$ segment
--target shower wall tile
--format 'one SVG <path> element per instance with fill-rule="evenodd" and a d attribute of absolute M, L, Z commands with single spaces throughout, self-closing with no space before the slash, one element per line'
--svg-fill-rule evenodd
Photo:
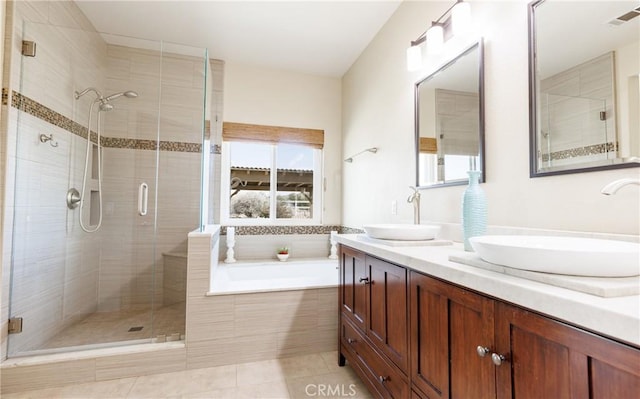
<path fill-rule="evenodd" d="M 12 63 L 11 88 L 18 93 L 15 97 L 38 117 L 9 108 L 10 129 L 3 155 L 7 157 L 6 185 L 13 188 L 14 171 L 10 165 L 17 156 L 19 166 L 16 181 L 16 233 L 24 238 L 15 244 L 17 258 L 14 276 L 18 288 L 22 287 L 32 295 L 24 303 L 41 307 L 37 312 L 15 302 L 15 311 L 24 311 L 25 321 L 40 328 L 31 335 L 24 334 L 11 345 L 16 351 L 33 349 L 67 324 L 94 310 L 117 310 L 147 305 L 162 300 L 162 252 L 186 247 L 186 234 L 198 225 L 202 115 L 203 60 L 196 57 L 170 56 L 164 54 L 161 62 L 158 52 L 106 45 L 73 2 L 15 2 L 17 20 L 9 22 L 16 37 L 22 37 L 22 19 L 33 22 L 24 25 L 25 39 L 37 41 L 38 57 L 28 59 L 19 56 L 19 41 L 7 36 L 8 47 L 15 56 L 6 59 Z M 114 111 L 102 114 L 104 154 L 104 212 L 102 229 L 90 236 L 79 228 L 80 210 L 67 210 L 63 200 L 69 187 L 81 189 L 86 145 L 86 129 L 90 105 L 96 95 L 92 92 L 75 101 L 73 93 L 92 86 L 104 94 L 134 89 L 139 95 L 137 99 L 120 98 L 114 102 Z M 137 216 L 137 191 L 140 180 L 149 181 L 150 192 L 155 193 L 156 153 L 146 149 L 144 141 L 126 141 L 134 149 L 118 148 L 123 143 L 114 139 L 157 140 L 160 119 L 161 161 L 158 202 L 150 195 L 149 215 L 158 214 L 157 245 L 153 245 L 151 215 L 145 219 Z M 4 240 L 3 297 L 8 293 L 12 241 Z M 13 210 L 12 199 L 5 206 L 5 225 L 12 226 Z M 42 134 L 52 134 L 59 147 L 40 143 L 38 137 Z M 2 312 L 8 313 L 8 298 L 2 298 Z M 97 190 L 97 181 L 89 181 L 88 186 Z M 85 207 L 82 220 L 88 219 L 89 209 Z"/>
<path fill-rule="evenodd" d="M 544 148 L 541 157 L 543 162 L 553 161 L 556 166 L 569 165 L 580 162 L 603 160 L 611 157 L 618 149 L 614 134 L 607 134 L 615 131 L 615 102 L 613 96 L 613 53 L 608 53 L 544 79 L 541 83 L 542 132 L 548 135 L 548 148 Z M 599 111 L 606 111 L 607 116 L 604 122 L 599 119 Z M 576 131 L 581 131 L 580 136 L 572 133 Z"/>
<path fill-rule="evenodd" d="M 55 334 L 84 315 L 95 310 L 97 305 L 96 290 L 98 258 L 87 259 L 83 255 L 85 250 L 98 254 L 95 241 L 84 239 L 78 228 L 69 227 L 77 212 L 68 210 L 64 201 L 67 189 L 73 182 L 69 182 L 69 170 L 77 166 L 70 154 L 74 142 L 73 135 L 61 128 L 53 126 L 27 114 L 22 114 L 17 151 L 19 166 L 16 175 L 15 196 L 16 202 L 15 217 L 13 313 L 24 318 L 26 328 L 23 333 L 12 338 L 12 350 L 18 351 L 34 349 L 46 342 Z M 38 138 L 42 133 L 52 134 L 57 147 L 53 147 L 48 143 L 41 143 Z M 94 287 L 92 292 L 86 287 Z"/>
<path fill-rule="evenodd" d="M 95 29 L 91 23 L 82 12 L 78 12 L 78 7 L 70 2 L 50 1 L 49 4 L 49 13 L 48 22 L 54 25 L 77 29 L 81 29 L 91 31 Z"/>
<path fill-rule="evenodd" d="M 8 168 L 4 171 L 6 192 L 4 214 L 3 270 L 2 327 L 3 357 L 6 349 L 6 326 L 10 277 L 14 279 L 12 313 L 24 317 L 26 332 L 12 337 L 11 351 L 32 350 L 87 310 L 96 307 L 95 289 L 88 297 L 85 287 L 97 282 L 93 266 L 97 264 L 84 258 L 84 251 L 98 252 L 90 248 L 96 244 L 91 240 L 81 240 L 77 229 L 70 228 L 77 212 L 68 211 L 63 203 L 67 188 L 71 185 L 78 165 L 70 154 L 75 143 L 68 131 L 11 107 L 2 115 L 7 117 L 6 147 L 2 145 Z M 3 86 L 20 92 L 36 101 L 42 110 L 54 109 L 58 116 L 69 119 L 82 115 L 75 108 L 72 83 L 85 79 L 95 86 L 102 86 L 98 65 L 104 57 L 105 44 L 97 34 L 72 28 L 92 29 L 75 3 L 41 2 L 10 2 L 8 10 L 14 19 L 8 18 L 7 50 L 11 50 L 11 56 L 4 59 L 10 64 L 11 76 L 4 81 Z M 20 57 L 20 39 L 36 41 L 38 48 L 37 58 Z M 57 148 L 39 142 L 39 134 L 52 134 Z M 18 238 L 13 244 L 14 196 L 16 205 L 15 233 Z M 11 277 L 11 247 L 15 248 L 16 259 Z M 74 296 L 62 300 L 65 291 L 73 287 Z"/>

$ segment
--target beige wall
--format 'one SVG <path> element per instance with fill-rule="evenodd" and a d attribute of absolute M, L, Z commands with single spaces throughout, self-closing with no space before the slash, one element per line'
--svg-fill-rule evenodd
<path fill-rule="evenodd" d="M 341 204 L 341 172 L 342 164 L 341 141 L 341 81 L 336 78 L 308 75 L 287 71 L 270 69 L 226 62 L 224 82 L 224 121 L 234 122 L 319 129 L 325 130 L 324 163 L 324 176 L 326 180 L 326 190 L 323 197 L 323 210 L 322 224 L 339 224 Z"/>
<path fill-rule="evenodd" d="M 487 195 L 489 207 L 489 224 L 565 230 L 640 234 L 640 195 L 637 187 L 626 187 L 615 196 L 607 197 L 600 194 L 600 189 L 610 181 L 624 177 L 639 177 L 638 168 L 529 179 L 528 103 L 527 1 L 477 2 L 472 3 L 472 14 L 485 40 L 485 74 L 487 183 L 482 185 Z M 345 164 L 343 180 L 343 224 L 354 227 L 373 222 L 412 222 L 412 209 L 405 199 L 411 193 L 407 186 L 415 184 L 413 121 L 413 84 L 422 74 L 406 72 L 405 52 L 410 40 L 415 39 L 426 27 L 426 21 L 434 20 L 450 6 L 450 2 L 404 2 L 343 78 L 343 152 L 350 154 L 372 146 L 380 146 L 378 154 L 358 157 L 353 164 Z M 462 186 L 422 191 L 422 221 L 460 223 Z M 391 215 L 391 201 L 398 201 L 398 215 Z"/>

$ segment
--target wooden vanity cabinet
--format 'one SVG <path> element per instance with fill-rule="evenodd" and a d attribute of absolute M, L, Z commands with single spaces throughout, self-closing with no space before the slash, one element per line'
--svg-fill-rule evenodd
<path fill-rule="evenodd" d="M 640 397 L 640 349 L 583 330 L 523 308 L 500 301 L 415 271 L 409 273 L 406 269 L 343 246 L 341 250 L 340 323 L 340 365 L 347 359 L 375 396 L 385 398 L 433 399 L 437 398 L 520 399 L 558 398 L 621 399 Z"/>
<path fill-rule="evenodd" d="M 424 393 L 424 398 L 472 398 L 524 399 L 557 398 L 623 399 L 640 396 L 640 350 L 627 346 L 568 325 L 528 310 L 499 301 L 415 272 L 410 272 L 411 342 L 411 382 L 414 390 Z"/>
<path fill-rule="evenodd" d="M 364 332 L 367 308 L 367 287 L 366 282 L 368 277 L 365 262 L 365 257 L 364 253 L 353 250 L 347 247 L 341 247 L 340 256 L 340 278 L 339 295 L 341 314 L 350 319 L 354 325 Z"/>
<path fill-rule="evenodd" d="M 410 272 L 410 292 L 411 380 L 414 387 L 425 393 L 427 398 L 488 398 L 495 397 L 495 368 L 489 359 L 490 352 L 482 359 L 478 354 L 476 348 L 492 348 L 494 340 L 494 301 L 482 296 L 415 272 Z"/>
<path fill-rule="evenodd" d="M 410 398 L 410 393 L 407 373 L 409 368 L 408 347 L 408 281 L 407 269 L 345 247 L 341 247 L 339 303 L 340 303 L 340 363 L 344 364 L 345 357 L 372 391 L 385 398 Z"/>
<path fill-rule="evenodd" d="M 499 360 L 500 365 L 496 365 L 497 379 L 497 399 L 513 398 L 517 399 L 558 398 L 620 399 L 640 397 L 640 350 L 591 333 L 518 307 L 501 302 L 496 302 L 496 355 L 502 355 L 505 360 Z"/>

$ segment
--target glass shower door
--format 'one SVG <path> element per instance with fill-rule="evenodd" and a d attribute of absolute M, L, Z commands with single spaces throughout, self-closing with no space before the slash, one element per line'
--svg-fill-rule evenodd
<path fill-rule="evenodd" d="M 601 99 L 560 95 L 546 93 L 542 96 L 541 107 L 541 123 L 540 136 L 537 141 L 540 145 L 539 164 L 548 167 L 560 167 L 574 164 L 615 158 L 615 138 L 608 137 L 607 120 L 607 105 L 605 100 Z"/>
<path fill-rule="evenodd" d="M 28 22 L 23 27 L 23 38 L 37 44 L 36 57 L 21 56 L 20 85 L 12 92 L 13 122 L 16 147 L 15 201 L 12 252 L 10 318 L 22 318 L 22 332 L 9 335 L 9 357 L 72 348 L 148 341 L 153 337 L 154 305 L 158 300 L 156 243 L 158 162 L 162 51 L 160 42 L 120 39 L 119 44 L 114 44 L 98 33 Z M 69 207 L 68 202 L 76 202 L 79 195 L 82 202 Z M 68 192 L 77 189 L 75 197 Z"/>

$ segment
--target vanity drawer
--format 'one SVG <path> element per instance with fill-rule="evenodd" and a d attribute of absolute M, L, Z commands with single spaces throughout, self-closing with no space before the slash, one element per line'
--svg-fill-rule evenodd
<path fill-rule="evenodd" d="M 343 317 L 342 319 L 341 334 L 342 345 L 350 352 L 355 355 L 355 359 L 348 359 L 356 362 L 354 369 L 359 369 L 368 381 L 382 398 L 397 399 L 408 399 L 410 395 L 408 383 L 401 371 L 395 365 L 384 359 L 383 355 L 379 354 L 355 327 Z"/>
<path fill-rule="evenodd" d="M 388 363 L 368 344 L 358 345 L 359 350 L 358 355 L 362 360 L 364 364 L 363 368 L 367 373 L 370 380 L 386 398 L 409 398 L 409 391 L 408 384 L 399 369 Z"/>
<path fill-rule="evenodd" d="M 341 336 L 341 340 L 344 346 L 355 354 L 359 353 L 358 349 L 359 345 L 362 345 L 364 339 L 361 333 L 348 321 L 344 314 L 342 315 Z"/>

